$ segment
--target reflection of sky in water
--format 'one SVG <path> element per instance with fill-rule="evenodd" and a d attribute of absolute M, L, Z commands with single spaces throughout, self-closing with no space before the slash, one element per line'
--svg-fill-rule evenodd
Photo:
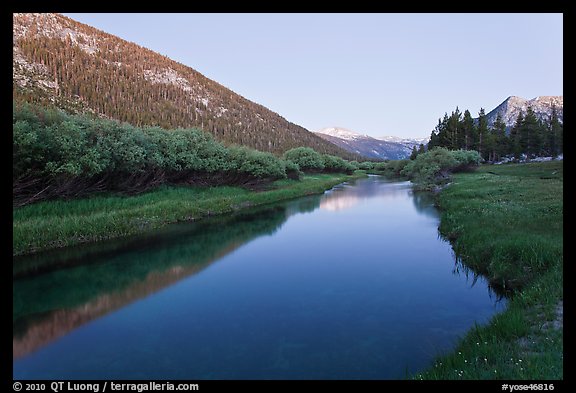
<path fill-rule="evenodd" d="M 269 216 L 270 225 L 259 228 L 260 217 L 245 218 L 242 222 L 251 224 L 226 235 L 225 229 L 240 225 L 231 223 L 202 228 L 201 234 L 220 233 L 213 242 L 218 259 L 167 286 L 151 288 L 151 292 L 106 315 L 85 324 L 39 350 L 14 362 L 14 378 L 61 378 L 272 379 L 375 379 L 404 378 L 405 373 L 422 369 L 440 352 L 451 349 L 458 338 L 476 323 L 484 323 L 505 304 L 491 298 L 484 280 L 480 278 L 474 286 L 466 277 L 453 274 L 454 258 L 450 245 L 437 237 L 438 219 L 430 199 L 423 194 L 412 193 L 409 183 L 391 183 L 373 177 L 339 187 L 321 196 L 313 196 L 288 202 L 277 212 L 281 219 Z M 199 234 L 191 234 L 180 242 L 166 244 L 167 249 L 178 246 L 178 252 L 162 253 L 161 265 L 182 258 L 166 272 L 179 273 L 178 267 L 198 254 L 202 247 L 185 252 Z M 233 240 L 250 231 L 243 244 Z M 123 255 L 126 265 L 138 254 Z M 228 252 L 217 252 L 218 243 L 228 247 Z"/>
<path fill-rule="evenodd" d="M 410 182 L 390 182 L 384 187 L 380 187 L 381 183 L 374 182 L 365 187 L 357 187 L 352 184 L 345 184 L 337 186 L 323 195 L 320 202 L 320 208 L 325 210 L 336 211 L 351 208 L 362 201 L 369 199 L 377 199 L 386 204 L 388 200 L 392 200 L 396 198 L 405 198 L 407 190 L 410 189 Z"/>
<path fill-rule="evenodd" d="M 334 192 L 327 196 L 323 197 L 320 203 L 320 209 L 323 209 L 331 211 L 336 211 L 346 209 L 352 207 L 360 201 L 360 197 L 352 195 L 347 195 Z"/>

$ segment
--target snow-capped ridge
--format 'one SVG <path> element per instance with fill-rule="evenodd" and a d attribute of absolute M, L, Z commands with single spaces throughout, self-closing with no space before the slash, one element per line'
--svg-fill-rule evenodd
<path fill-rule="evenodd" d="M 416 145 L 423 144 L 427 144 L 430 138 L 429 137 L 409 138 L 405 138 L 394 136 L 381 136 L 375 138 L 384 141 L 398 143 Z"/>
<path fill-rule="evenodd" d="M 331 136 L 347 140 L 355 140 L 361 138 L 371 138 L 370 136 L 357 133 L 348 129 L 341 127 L 325 127 L 315 132 L 320 133 Z"/>
<path fill-rule="evenodd" d="M 400 159 L 407 158 L 411 153 L 414 146 L 418 147 L 421 144 L 427 144 L 430 138 L 403 138 L 395 136 L 373 137 L 365 135 L 340 127 L 327 127 L 316 132 L 317 135 L 335 144 L 344 149 L 371 159 Z"/>
<path fill-rule="evenodd" d="M 563 96 L 538 96 L 531 99 L 527 99 L 516 96 L 510 96 L 494 109 L 487 114 L 488 123 L 489 125 L 493 124 L 499 113 L 507 127 L 512 127 L 521 111 L 524 115 L 526 113 L 529 107 L 531 107 L 537 117 L 542 120 L 548 120 L 552 113 L 552 107 L 555 106 L 556 108 L 559 121 L 563 123 Z"/>

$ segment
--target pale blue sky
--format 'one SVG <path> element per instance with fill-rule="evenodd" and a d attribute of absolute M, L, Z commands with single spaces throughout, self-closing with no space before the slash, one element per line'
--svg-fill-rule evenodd
<path fill-rule="evenodd" d="M 331 126 L 339 126 L 372 136 L 393 135 L 405 137 L 428 136 L 444 112 L 451 112 L 458 105 L 461 110 L 469 109 L 474 117 L 482 107 L 489 111 L 511 95 L 530 98 L 542 95 L 563 95 L 563 15 L 559 13 L 447 14 L 318 14 L 144 14 L 65 13 L 64 15 L 155 51 L 193 68 L 237 93 L 278 113 L 287 119 L 312 131 Z"/>

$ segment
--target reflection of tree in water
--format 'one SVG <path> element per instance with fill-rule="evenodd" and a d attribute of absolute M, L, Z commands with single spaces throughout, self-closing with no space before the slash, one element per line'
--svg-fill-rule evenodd
<path fill-rule="evenodd" d="M 13 282 L 13 357 L 20 357 L 89 321 L 159 290 L 200 271 L 225 255 L 257 237 L 274 233 L 291 214 L 314 210 L 318 205 L 319 198 L 306 198 L 296 203 L 290 203 L 290 213 L 284 205 L 250 210 L 224 217 L 216 217 L 195 223 L 177 224 L 150 236 L 135 236 L 121 247 L 122 241 L 111 241 L 96 245 L 76 247 L 56 253 L 46 253 L 46 264 L 42 265 L 42 255 L 35 255 L 28 260 L 24 257 L 18 259 L 19 267 Z"/>
<path fill-rule="evenodd" d="M 435 196 L 431 192 L 423 191 L 412 191 L 413 202 L 415 207 L 419 213 L 431 217 L 440 219 L 440 215 L 435 205 Z M 481 272 L 474 271 L 464 263 L 460 257 L 455 256 L 455 263 L 453 273 L 457 275 L 463 274 L 467 280 L 471 280 L 471 286 L 474 286 L 477 282 L 479 278 L 485 279 L 485 275 Z M 495 297 L 497 301 L 500 301 L 510 294 L 509 292 L 495 283 L 487 282 L 487 285 L 490 297 Z M 450 243 L 450 239 L 446 239 L 439 231 L 439 237 L 445 241 Z"/>
<path fill-rule="evenodd" d="M 301 213 L 310 213 L 317 209 L 320 205 L 321 196 L 317 195 L 313 195 L 307 197 L 299 198 L 293 201 L 286 204 L 286 218 L 287 218 L 294 214 Z"/>
<path fill-rule="evenodd" d="M 452 273 L 458 275 L 464 274 L 467 280 L 467 281 L 472 277 L 471 287 L 473 287 L 477 282 L 479 278 L 485 279 L 485 275 L 481 273 L 475 271 L 469 267 L 463 262 L 461 258 L 455 256 L 455 264 Z M 499 302 L 511 295 L 511 292 L 503 287 L 487 280 L 486 281 L 488 290 L 490 298 L 496 297 L 496 300 Z"/>
<path fill-rule="evenodd" d="M 434 218 L 438 218 L 440 217 L 437 209 L 434 204 L 434 196 L 431 192 L 423 191 L 412 191 L 412 199 L 415 207 L 417 211 L 421 214 Z"/>

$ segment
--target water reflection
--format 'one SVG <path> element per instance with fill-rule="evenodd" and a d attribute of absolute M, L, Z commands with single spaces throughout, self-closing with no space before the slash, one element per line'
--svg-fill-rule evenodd
<path fill-rule="evenodd" d="M 431 194 L 412 192 L 410 182 L 391 182 L 375 177 L 337 186 L 327 193 L 193 223 L 174 225 L 152 234 L 14 259 L 13 302 L 13 342 L 14 378 L 54 378 L 283 379 L 366 379 L 401 378 L 405 373 L 425 366 L 438 352 L 448 347 L 476 321 L 484 321 L 502 306 L 486 298 L 486 283 L 475 274 L 469 284 L 454 275 L 468 276 L 469 272 L 456 265 L 449 244 L 437 237 L 438 217 Z M 82 353 L 91 353 L 91 359 L 85 359 Z"/>
<path fill-rule="evenodd" d="M 415 207 L 419 214 L 422 214 L 432 218 L 439 219 L 440 215 L 435 205 L 434 194 L 429 192 L 419 191 L 412 191 L 412 200 Z"/>
<path fill-rule="evenodd" d="M 377 197 L 384 202 L 396 198 L 403 198 L 408 190 L 412 189 L 410 182 L 387 181 L 382 179 L 366 182 L 361 179 L 362 187 L 356 187 L 356 181 L 339 185 L 325 193 L 320 201 L 320 209 L 331 211 L 338 211 L 352 208 L 363 201 Z M 386 188 L 381 187 L 383 183 L 387 184 Z M 369 175 L 373 178 L 379 178 L 375 175 Z"/>
<path fill-rule="evenodd" d="M 290 213 L 282 207 L 255 209 L 228 217 L 219 217 L 197 223 L 173 225 L 152 235 L 131 237 L 122 247 L 122 241 L 116 240 L 100 244 L 77 247 L 15 259 L 14 265 L 18 267 L 14 274 L 13 289 L 13 357 L 18 358 L 86 323 L 158 290 L 169 286 L 185 277 L 198 273 L 215 261 L 256 237 L 273 234 L 285 221 L 289 215 L 318 207 L 318 198 L 309 198 L 300 203 L 292 204 Z"/>
<path fill-rule="evenodd" d="M 483 281 L 483 285 L 487 285 L 490 298 L 494 298 L 496 302 L 502 302 L 506 299 L 512 297 L 512 292 L 508 289 L 501 285 L 499 285 L 495 282 L 490 282 L 484 283 L 485 279 L 482 273 L 475 271 L 466 265 L 461 258 L 455 256 L 454 258 L 455 260 L 454 267 L 452 271 L 453 274 L 459 276 L 463 275 L 473 288 L 479 280 Z"/>
<path fill-rule="evenodd" d="M 342 195 L 337 192 L 333 192 L 327 197 L 322 199 L 320 203 L 320 208 L 331 211 L 337 211 L 353 207 L 355 205 L 360 201 L 360 197 L 353 195 Z"/>
<path fill-rule="evenodd" d="M 412 191 L 412 200 L 418 213 L 436 219 L 440 219 L 440 214 L 435 205 L 435 194 L 429 192 L 419 191 Z M 454 267 L 452 271 L 453 274 L 458 276 L 463 275 L 467 281 L 472 286 L 476 285 L 479 279 L 483 280 L 484 276 L 479 272 L 474 271 L 464 264 L 461 258 L 454 256 Z M 511 293 L 506 289 L 494 283 L 488 283 L 488 290 L 490 298 L 493 298 L 497 301 L 501 301 Z M 438 231 L 438 237 L 447 242 L 449 241 L 446 239 Z"/>

